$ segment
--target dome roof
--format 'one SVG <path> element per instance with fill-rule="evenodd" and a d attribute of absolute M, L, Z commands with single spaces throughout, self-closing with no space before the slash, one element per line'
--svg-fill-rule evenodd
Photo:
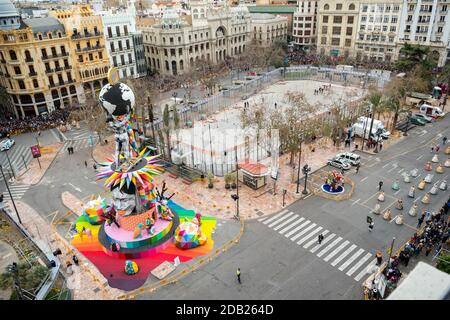
<path fill-rule="evenodd" d="M 17 9 L 15 7 L 10 0 L 0 0 L 0 18 L 8 17 L 12 17 L 19 16 Z"/>

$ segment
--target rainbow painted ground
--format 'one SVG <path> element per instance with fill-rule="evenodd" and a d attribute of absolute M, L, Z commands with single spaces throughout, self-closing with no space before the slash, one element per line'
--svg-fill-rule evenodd
<path fill-rule="evenodd" d="M 80 252 L 92 262 L 105 277 L 108 281 L 109 286 L 127 291 L 133 290 L 142 286 L 146 281 L 151 271 L 165 261 L 173 262 L 178 255 L 180 262 L 185 262 L 197 257 L 207 254 L 213 250 L 214 242 L 212 239 L 212 233 L 216 225 L 216 218 L 202 215 L 201 222 L 201 231 L 206 235 L 208 239 L 205 245 L 187 250 L 178 249 L 173 242 L 173 237 L 164 243 L 156 247 L 149 250 L 142 255 L 144 257 L 134 259 L 139 267 L 139 272 L 134 275 L 127 275 L 124 271 L 125 259 L 118 256 L 111 256 L 105 253 L 105 249 L 98 240 L 98 233 L 101 225 L 94 225 L 90 224 L 86 217 L 82 215 L 78 219 L 76 225 L 77 230 L 81 230 L 84 227 L 91 230 L 92 238 L 86 235 L 75 235 L 71 242 Z M 195 215 L 195 211 L 186 209 L 169 200 L 168 206 L 180 217 L 180 222 L 185 218 L 192 219 Z"/>

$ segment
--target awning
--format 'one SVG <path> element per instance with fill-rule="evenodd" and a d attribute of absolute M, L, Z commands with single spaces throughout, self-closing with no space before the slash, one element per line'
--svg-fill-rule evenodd
<path fill-rule="evenodd" d="M 268 167 L 260 163 L 252 163 L 246 162 L 238 165 L 239 169 L 240 169 L 247 174 L 254 177 L 262 177 L 267 175 L 268 173 Z"/>

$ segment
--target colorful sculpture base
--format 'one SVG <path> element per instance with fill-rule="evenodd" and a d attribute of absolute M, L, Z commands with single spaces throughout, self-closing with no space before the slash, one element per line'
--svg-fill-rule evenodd
<path fill-rule="evenodd" d="M 178 227 L 175 232 L 174 238 L 174 242 L 177 247 L 184 250 L 193 248 L 204 245 L 207 240 L 206 236 L 201 232 L 200 226 L 196 223 L 192 221 L 188 221 L 181 223 Z"/>

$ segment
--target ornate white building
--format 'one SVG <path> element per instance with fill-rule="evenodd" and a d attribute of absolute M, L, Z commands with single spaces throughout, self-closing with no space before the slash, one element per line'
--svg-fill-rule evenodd
<path fill-rule="evenodd" d="M 175 10 L 166 9 L 161 19 L 152 19 L 147 23 L 139 24 L 138 29 L 142 30 L 147 66 L 157 71 L 161 74 L 170 74 L 174 75 L 186 72 L 194 65 L 195 61 L 204 59 L 217 63 L 224 60 L 228 56 L 234 57 L 245 51 L 246 46 L 251 40 L 251 17 L 246 7 L 216 7 L 210 1 L 200 0 L 190 0 L 190 7 L 191 15 L 180 17 Z"/>
<path fill-rule="evenodd" d="M 287 41 L 288 25 L 288 18 L 283 16 L 277 15 L 256 13 L 251 15 L 252 19 L 253 37 L 257 45 L 265 47 L 270 47 L 276 40 Z"/>
<path fill-rule="evenodd" d="M 293 41 L 296 46 L 301 48 L 305 50 L 309 50 L 313 45 L 314 47 L 316 43 L 317 21 L 317 13 L 318 1 L 303 0 L 298 2 L 298 11 L 294 13 L 293 28 Z"/>

